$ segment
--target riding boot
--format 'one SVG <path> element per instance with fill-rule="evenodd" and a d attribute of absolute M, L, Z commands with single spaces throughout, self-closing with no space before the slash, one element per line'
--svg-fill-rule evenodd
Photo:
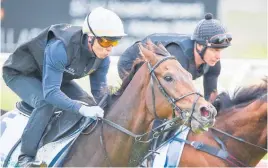
<path fill-rule="evenodd" d="M 48 167 L 46 163 L 41 161 L 35 161 L 34 158 L 23 154 L 22 154 L 18 157 L 18 161 L 15 167 L 23 167 L 27 168 L 34 167 Z"/>

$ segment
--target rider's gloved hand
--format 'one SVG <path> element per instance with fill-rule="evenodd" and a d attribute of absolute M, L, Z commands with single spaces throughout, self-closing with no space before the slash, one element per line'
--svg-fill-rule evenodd
<path fill-rule="evenodd" d="M 79 108 L 79 113 L 84 116 L 87 117 L 89 117 L 95 119 L 98 117 L 103 118 L 104 114 L 104 112 L 102 108 L 98 106 L 88 106 L 82 105 L 80 109 Z"/>

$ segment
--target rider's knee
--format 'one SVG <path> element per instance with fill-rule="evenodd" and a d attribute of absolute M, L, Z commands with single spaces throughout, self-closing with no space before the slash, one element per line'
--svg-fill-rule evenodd
<path fill-rule="evenodd" d="M 36 100 L 34 101 L 35 107 L 36 108 L 42 108 L 40 107 L 45 108 L 43 107 L 53 108 L 53 105 L 49 103 L 45 100 Z"/>

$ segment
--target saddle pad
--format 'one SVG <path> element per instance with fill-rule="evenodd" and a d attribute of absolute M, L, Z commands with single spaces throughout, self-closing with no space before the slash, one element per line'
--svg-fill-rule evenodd
<path fill-rule="evenodd" d="M 156 151 L 160 154 L 156 154 L 156 155 L 153 162 L 153 166 L 154 168 L 159 167 L 177 167 L 179 164 L 181 156 L 185 142 L 179 142 L 175 140 L 171 140 L 171 141 L 167 143 Z M 186 140 L 184 139 L 186 139 L 189 132 L 190 128 L 185 126 L 181 126 L 176 132 L 174 137 L 175 137 Z M 184 130 L 181 132 L 179 131 Z"/>
<path fill-rule="evenodd" d="M 9 152 L 17 142 L 20 138 L 27 123 L 28 119 L 29 118 L 22 115 L 20 115 L 18 110 L 14 110 L 12 111 L 7 113 L 2 116 L 1 117 L 1 126 L 0 145 L 1 150 L 0 151 L 0 156 L 1 158 L 0 163 L 0 167 L 2 167 L 7 156 Z M 17 163 L 13 163 L 11 164 L 15 164 Z M 4 129 L 3 127 L 4 125 Z"/>
<path fill-rule="evenodd" d="M 21 115 L 17 109 L 13 111 L 9 112 L 1 117 L 1 126 L 4 125 L 5 129 L 1 132 L 0 141 L 0 145 L 1 149 L 0 154 L 1 159 L 0 162 L 0 167 L 2 167 L 9 152 L 15 145 L 19 140 L 28 121 L 28 117 Z M 80 134 L 83 128 L 80 128 L 68 136 L 57 141 L 49 143 L 39 149 L 36 156 L 36 160 L 40 161 L 44 161 L 46 163 L 51 167 L 60 166 L 64 158 L 67 154 L 70 148 L 74 141 Z M 11 155 L 8 163 L 6 167 L 14 167 L 17 162 L 20 151 L 21 144 L 19 143 Z M 11 116 L 14 118 L 7 117 Z"/>

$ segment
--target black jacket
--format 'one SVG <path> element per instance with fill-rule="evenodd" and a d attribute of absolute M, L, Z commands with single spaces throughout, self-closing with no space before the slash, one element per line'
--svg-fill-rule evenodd
<path fill-rule="evenodd" d="M 97 65 L 101 64 L 101 60 L 96 57 L 92 52 L 88 52 L 88 49 L 82 45 L 82 41 L 84 37 L 80 26 L 74 26 L 67 24 L 56 24 L 58 25 L 53 25 L 47 28 L 43 31 L 36 37 L 18 47 L 13 54 L 11 54 L 4 64 L 3 67 L 3 73 L 10 75 L 14 75 L 21 74 L 33 76 L 37 77 L 42 78 L 42 74 L 44 55 L 44 51 L 47 43 L 50 39 L 55 38 L 60 39 L 65 44 L 68 61 L 68 66 L 65 68 L 63 76 L 63 81 L 68 81 L 73 79 L 77 79 L 88 75 L 89 70 L 96 70 Z"/>
<path fill-rule="evenodd" d="M 194 80 L 198 78 L 203 75 L 204 76 L 203 81 L 204 90 L 205 98 L 208 99 L 212 91 L 217 90 L 217 85 L 218 77 L 220 73 L 221 67 L 220 60 L 216 65 L 212 67 L 208 66 L 207 64 L 203 64 L 197 69 L 195 65 L 194 56 L 194 41 L 191 40 L 189 35 L 176 34 L 164 33 L 159 34 L 153 34 L 148 36 L 140 42 L 145 43 L 148 38 L 156 44 L 160 41 L 170 53 L 170 54 L 175 56 L 180 63 L 187 71 L 191 73 Z M 130 72 L 132 65 L 134 61 L 139 55 L 138 42 L 141 41 L 137 41 L 122 54 L 119 60 L 118 65 L 118 72 L 122 80 L 125 76 L 126 72 Z"/>

